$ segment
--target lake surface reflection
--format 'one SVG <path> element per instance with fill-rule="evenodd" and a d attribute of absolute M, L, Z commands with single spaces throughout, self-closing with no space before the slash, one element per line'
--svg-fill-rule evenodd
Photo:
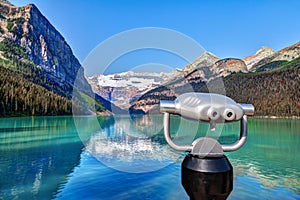
<path fill-rule="evenodd" d="M 0 118 L 0 199 L 188 199 L 180 182 L 180 167 L 184 154 L 173 151 L 165 144 L 162 133 L 162 116 L 148 116 L 141 118 L 132 118 L 124 116 L 111 118 L 81 117 L 42 117 L 16 118 Z M 238 151 L 227 154 L 234 168 L 234 189 L 228 199 L 300 199 L 300 120 L 272 119 L 249 119 L 249 136 L 246 144 Z M 201 124 L 200 128 L 197 123 L 184 120 L 174 117 L 172 121 L 171 132 L 177 143 L 188 144 L 196 137 L 207 135 L 217 138 L 223 143 L 231 143 L 238 137 L 239 123 L 228 124 L 224 127 L 220 138 L 218 133 L 210 132 L 207 124 Z"/>

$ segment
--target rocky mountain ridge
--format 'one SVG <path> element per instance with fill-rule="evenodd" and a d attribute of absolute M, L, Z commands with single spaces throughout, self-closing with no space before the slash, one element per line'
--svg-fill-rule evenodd
<path fill-rule="evenodd" d="M 275 52 L 271 48 L 264 46 L 262 47 L 256 51 L 256 53 L 252 55 L 245 58 L 240 59 L 236 58 L 228 58 L 222 59 L 209 52 L 205 52 L 198 58 L 192 63 L 185 66 L 183 69 L 184 72 L 191 72 L 191 71 L 196 69 L 198 70 L 202 70 L 204 74 L 206 74 L 208 70 L 213 74 L 218 74 L 222 76 L 224 76 L 228 75 L 233 72 L 237 72 L 241 71 L 245 72 L 248 71 L 252 71 L 253 66 L 256 66 L 257 63 L 262 60 L 273 55 Z"/>
<path fill-rule="evenodd" d="M 275 53 L 274 50 L 269 47 L 265 46 L 264 46 L 260 48 L 255 54 L 242 59 L 245 63 L 247 67 L 247 70 L 252 70 L 253 66 L 254 66 L 261 60 L 274 54 Z"/>
<path fill-rule="evenodd" d="M 159 101 L 163 99 L 174 99 L 179 95 L 186 92 L 209 92 L 225 94 L 230 90 L 229 95 L 235 95 L 234 91 L 231 87 L 237 87 L 235 81 L 240 84 L 238 91 L 246 96 L 243 100 L 248 99 L 242 103 L 252 103 L 250 96 L 262 97 L 255 100 L 255 106 L 259 107 L 259 115 L 269 115 L 262 105 L 266 98 L 270 102 L 274 102 L 275 107 L 273 106 L 272 114 L 277 115 L 276 108 L 280 108 L 279 102 L 271 98 L 269 98 L 268 93 L 262 93 L 265 95 L 260 95 L 259 91 L 268 89 L 268 84 L 271 85 L 271 80 L 264 80 L 264 76 L 266 79 L 281 80 L 283 81 L 276 84 L 277 90 L 281 90 L 281 84 L 291 83 L 295 88 L 299 84 L 294 81 L 298 77 L 295 71 L 291 72 L 292 76 L 288 76 L 287 73 L 280 73 L 282 70 L 291 69 L 300 67 L 300 60 L 299 43 L 298 43 L 274 53 L 269 47 L 264 47 L 257 51 L 254 55 L 241 59 L 228 58 L 216 61 L 213 65 L 196 67 L 192 68 L 190 66 L 199 66 L 197 60 L 189 66 L 189 71 L 184 71 L 181 75 L 169 82 L 146 93 L 132 105 L 130 109 L 134 112 L 137 111 L 141 111 L 145 113 L 152 112 L 158 108 Z M 246 77 L 250 80 L 256 80 L 251 87 L 249 80 L 246 87 L 243 82 L 237 81 L 240 77 Z M 297 98 L 293 97 L 300 105 L 300 93 Z M 242 90 L 247 90 L 247 88 L 252 88 L 252 92 L 248 93 Z M 292 114 L 286 110 L 281 116 Z M 288 92 L 283 90 L 281 94 L 288 94 Z M 255 86 L 259 87 L 255 93 Z M 244 74 L 248 74 L 248 76 L 243 76 Z M 250 78 L 254 76 L 259 78 Z M 299 111 L 295 111 L 293 114 L 297 113 Z M 226 79 L 226 83 L 222 82 Z"/>
<path fill-rule="evenodd" d="M 186 65 L 183 69 L 184 72 L 188 72 L 194 69 L 203 67 L 207 67 L 212 65 L 219 60 L 221 59 L 219 58 L 210 52 L 204 51 L 193 63 Z"/>
<path fill-rule="evenodd" d="M 217 74 L 217 76 L 222 76 L 224 77 L 229 75 L 233 73 L 244 72 L 248 72 L 247 67 L 243 60 L 234 58 L 226 58 L 228 59 L 223 59 L 219 60 L 213 65 L 211 67 L 211 72 L 212 70 L 213 74 Z"/>
<path fill-rule="evenodd" d="M 253 65 L 252 69 L 256 70 L 257 71 L 267 71 L 277 67 L 283 64 L 283 63 L 291 61 L 299 57 L 300 53 L 300 42 L 297 43 L 283 49 L 268 56 L 262 59 L 254 65 Z"/>
<path fill-rule="evenodd" d="M 1 88 L 0 97 L 1 114 L 5 116 L 18 114 L 19 115 L 43 115 L 72 114 L 72 102 L 76 104 L 76 111 L 80 113 L 90 113 L 94 101 L 97 109 L 92 112 L 105 112 L 114 109 L 120 111 L 114 105 L 99 96 L 94 94 L 90 86 L 84 76 L 84 69 L 74 55 L 71 48 L 63 37 L 33 3 L 22 7 L 17 7 L 4 0 L 0 0 L 0 67 L 2 72 L 9 75 L 7 78 L 1 76 L 0 85 L 6 88 Z M 54 102 L 50 103 L 42 97 L 43 93 L 51 97 Z M 41 92 L 34 92 L 30 88 L 37 87 Z M 21 86 L 14 77 L 18 77 L 22 81 Z M 50 109 L 57 110 L 51 113 Z M 73 97 L 76 101 L 71 101 Z M 65 102 L 63 105 L 61 101 Z M 34 106 L 32 105 L 34 100 Z"/>

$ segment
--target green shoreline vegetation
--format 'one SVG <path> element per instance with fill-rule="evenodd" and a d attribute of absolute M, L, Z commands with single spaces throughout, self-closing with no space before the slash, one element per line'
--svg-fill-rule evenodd
<path fill-rule="evenodd" d="M 18 72 L 4 67 L 1 62 L 0 67 L 0 106 L 1 110 L 0 115 L 2 117 L 31 116 L 38 115 L 68 115 L 72 114 L 72 102 L 66 98 L 58 95 L 53 92 L 48 90 L 41 86 L 27 80 Z"/>
<path fill-rule="evenodd" d="M 0 43 L 0 117 L 11 117 L 34 116 L 48 116 L 73 115 L 72 111 L 75 111 L 77 115 L 91 113 L 91 109 L 94 112 L 105 113 L 106 109 L 103 105 L 90 96 L 94 94 L 85 94 L 84 92 L 80 91 L 71 84 L 66 82 L 58 83 L 53 79 L 52 75 L 48 73 L 42 68 L 36 65 L 27 57 L 25 48 L 20 46 L 17 42 L 10 38 L 4 38 Z"/>
<path fill-rule="evenodd" d="M 54 91 L 55 83 L 50 81 L 46 76 L 43 70 L 34 65 L 32 62 L 28 61 L 24 48 L 18 46 L 12 39 L 6 38 L 0 42 L 0 49 L 3 53 L 0 59 L 0 89 L 1 87 L 0 96 L 0 117 L 34 116 L 37 115 L 68 115 L 72 114 L 72 102 L 64 96 L 56 94 Z M 58 92 L 59 93 L 63 94 L 64 92 L 61 88 Z M 52 91 L 48 90 L 52 87 Z M 49 89 L 45 88 L 47 85 Z"/>
<path fill-rule="evenodd" d="M 230 97 L 234 99 L 238 102 L 246 103 L 250 103 L 254 105 L 256 111 L 255 112 L 257 116 L 276 116 L 280 118 L 285 117 L 300 116 L 300 75 L 300 66 L 298 65 L 295 67 L 282 69 L 280 70 L 274 70 L 266 72 L 258 73 L 238 74 L 234 74 L 225 78 L 224 83 L 226 90 L 226 94 Z"/>
<path fill-rule="evenodd" d="M 75 94 L 75 98 L 72 99 L 72 92 L 70 90 L 62 95 L 56 93 L 63 93 L 62 88 L 59 88 L 55 83 L 51 83 L 45 76 L 43 80 L 36 74 L 36 70 L 40 70 L 33 65 L 29 65 L 33 68 L 27 70 L 28 73 L 24 73 L 21 61 L 17 63 L 12 63 L 11 61 L 0 59 L 0 117 L 11 117 L 34 116 L 48 116 L 69 115 L 73 115 L 72 110 L 75 110 L 77 114 L 86 114 L 89 109 L 100 113 L 106 111 L 105 107 L 91 97 L 76 89 Z M 40 85 L 46 86 L 46 88 Z"/>

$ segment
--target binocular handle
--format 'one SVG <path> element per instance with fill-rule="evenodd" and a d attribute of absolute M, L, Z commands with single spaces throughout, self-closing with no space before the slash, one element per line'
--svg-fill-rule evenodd
<path fill-rule="evenodd" d="M 170 114 L 166 112 L 165 111 L 163 120 L 164 126 L 164 135 L 165 139 L 169 146 L 175 150 L 180 151 L 191 152 L 193 148 L 193 145 L 178 145 L 173 142 L 170 135 Z M 248 128 L 247 115 L 243 115 L 242 119 L 241 120 L 240 131 L 240 135 L 239 139 L 236 143 L 227 145 L 221 145 L 224 152 L 228 152 L 237 150 L 241 147 L 242 147 L 246 140 L 248 132 Z"/>

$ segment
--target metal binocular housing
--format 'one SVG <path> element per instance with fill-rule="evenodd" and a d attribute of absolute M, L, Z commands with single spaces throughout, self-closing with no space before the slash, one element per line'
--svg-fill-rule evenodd
<path fill-rule="evenodd" d="M 239 121 L 241 122 L 240 129 L 240 136 L 238 140 L 233 144 L 226 145 L 222 145 L 222 150 L 226 152 L 230 151 L 234 151 L 238 149 L 245 143 L 248 131 L 248 127 L 247 116 L 250 116 L 254 114 L 254 109 L 253 105 L 249 104 L 241 104 L 237 103 L 230 98 L 222 95 L 217 94 L 205 93 L 185 93 L 176 98 L 175 101 L 163 100 L 160 101 L 160 112 L 164 114 L 164 120 L 163 118 L 164 128 L 164 136 L 167 143 L 174 149 L 178 151 L 184 151 L 193 153 L 193 149 L 197 143 L 195 140 L 192 145 L 178 145 L 173 142 L 170 136 L 170 114 L 178 115 L 187 119 L 206 122 L 210 123 L 210 127 L 212 130 L 215 129 L 217 123 L 225 123 Z"/>

